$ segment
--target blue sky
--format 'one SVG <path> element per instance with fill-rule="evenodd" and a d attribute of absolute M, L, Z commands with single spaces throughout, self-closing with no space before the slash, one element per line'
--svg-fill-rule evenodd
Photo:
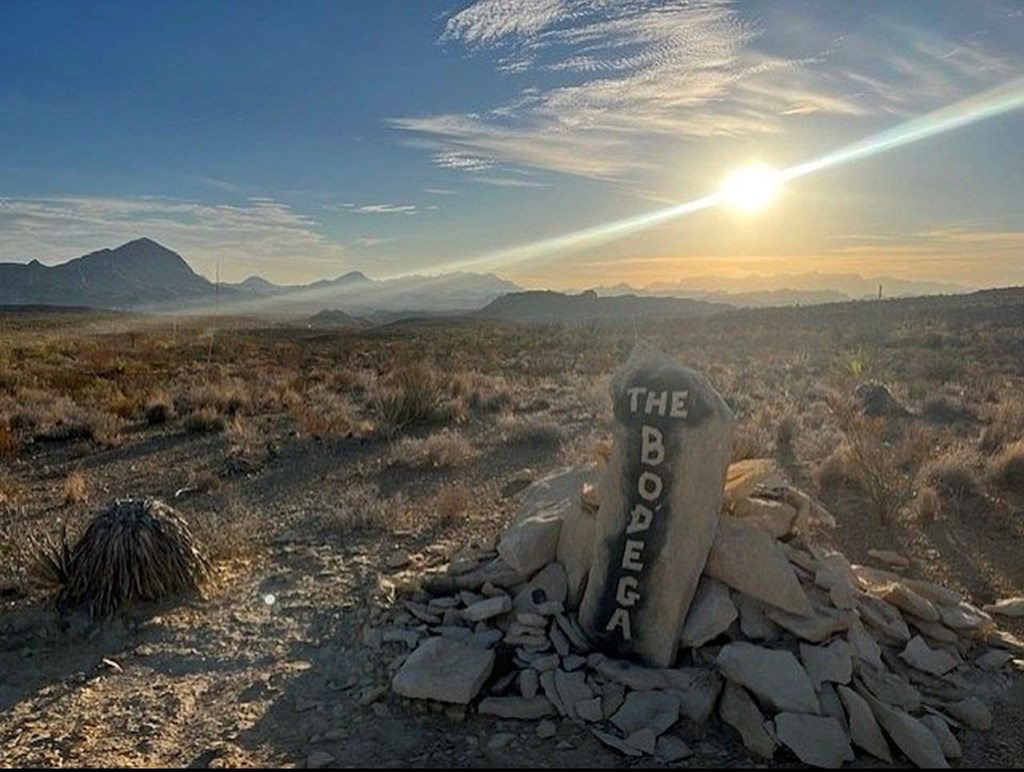
<path fill-rule="evenodd" d="M 1024 4 L 990 0 L 874 2 L 795 0 L 786 3 L 554 0 L 279 2 L 72 2 L 5 0 L 0 12 L 0 260 L 57 262 L 145 234 L 180 252 L 202 273 L 239 280 L 253 273 L 287 284 L 361 270 L 376 277 L 462 268 L 492 271 L 530 286 L 578 287 L 627 281 L 637 286 L 701 276 L 734 277 L 749 273 L 855 272 L 987 286 L 1024 283 L 1024 110 L 1018 109 L 792 181 L 769 207 L 749 215 L 718 206 L 613 240 L 565 242 L 553 249 L 511 252 L 512 248 L 649 212 L 711 193 L 726 173 L 753 161 L 788 167 L 1024 76 Z"/>

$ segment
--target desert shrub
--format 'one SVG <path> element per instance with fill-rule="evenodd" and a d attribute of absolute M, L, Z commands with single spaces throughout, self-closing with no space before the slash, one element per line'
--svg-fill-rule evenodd
<path fill-rule="evenodd" d="M 370 407 L 377 416 L 386 433 L 396 433 L 412 426 L 446 423 L 453 421 L 460 416 L 459 404 L 449 397 L 449 383 L 447 378 L 435 369 L 417 364 L 402 367 L 393 372 L 384 382 L 378 385 L 377 391 L 372 398 Z"/>
<path fill-rule="evenodd" d="M 442 487 L 435 496 L 434 508 L 443 527 L 453 527 L 464 522 L 468 512 L 470 501 L 470 494 L 466 485 L 459 483 L 451 483 Z"/>
<path fill-rule="evenodd" d="M 144 415 L 149 426 L 158 426 L 163 425 L 172 419 L 174 412 L 174 406 L 172 401 L 166 394 L 160 393 L 152 396 L 147 401 L 144 408 Z"/>
<path fill-rule="evenodd" d="M 460 465 L 474 456 L 475 452 L 470 442 L 460 432 L 444 429 L 425 438 L 404 438 L 392 448 L 391 459 L 393 464 L 414 468 L 433 467 L 452 467 Z"/>
<path fill-rule="evenodd" d="M 775 436 L 777 445 L 786 448 L 790 448 L 796 437 L 800 424 L 799 417 L 793 413 L 787 413 L 778 423 Z"/>
<path fill-rule="evenodd" d="M 94 517 L 74 546 L 69 546 L 64 532 L 59 540 L 42 541 L 37 547 L 35 574 L 58 588 L 56 606 L 64 611 L 85 603 L 94 618 L 110 616 L 126 603 L 140 601 L 156 601 L 198 592 L 210 576 L 210 565 L 187 523 L 170 507 L 156 500 L 126 500 L 117 501 Z"/>
<path fill-rule="evenodd" d="M 312 393 L 304 400 L 292 401 L 289 406 L 289 412 L 302 432 L 316 439 L 323 439 L 348 435 L 356 425 L 353 407 L 348 401 L 336 394 L 320 390 Z"/>
<path fill-rule="evenodd" d="M 921 373 L 926 380 L 942 383 L 957 380 L 965 370 L 965 362 L 964 357 L 960 352 L 949 349 L 941 349 L 927 354 L 922 358 Z"/>
<path fill-rule="evenodd" d="M 511 418 L 503 426 L 503 434 L 506 442 L 516 445 L 523 445 L 538 449 L 554 449 L 561 446 L 565 438 L 565 432 L 562 426 L 549 419 L 531 418 L 524 420 L 518 420 Z"/>
<path fill-rule="evenodd" d="M 10 429 L 5 421 L 0 420 L 0 458 L 9 459 L 16 457 L 20 449 L 20 443 L 15 432 Z"/>
<path fill-rule="evenodd" d="M 910 479 L 895 461 L 891 440 L 887 436 L 886 419 L 864 415 L 855 405 L 833 394 L 828 397 L 827 402 L 835 415 L 846 442 L 850 472 L 859 483 L 881 522 L 887 524 L 891 523 L 910 497 Z"/>
<path fill-rule="evenodd" d="M 843 442 L 830 453 L 821 464 L 818 470 L 818 483 L 821 490 L 845 486 L 856 486 L 860 484 L 860 479 L 855 467 L 855 461 L 850 447 L 847 443 Z"/>
<path fill-rule="evenodd" d="M 1020 493 L 1024 493 L 1024 440 L 1020 440 L 1005 447 L 1001 453 L 990 461 L 989 468 L 989 476 L 994 483 L 1003 489 Z"/>
<path fill-rule="evenodd" d="M 74 470 L 65 477 L 62 488 L 64 503 L 71 504 L 83 503 L 88 499 L 86 478 L 80 470 Z"/>
<path fill-rule="evenodd" d="M 771 455 L 772 449 L 771 435 L 767 427 L 761 422 L 745 421 L 738 424 L 734 432 L 732 458 L 732 462 L 754 458 L 761 458 Z"/>
<path fill-rule="evenodd" d="M 186 418 L 184 424 L 186 431 L 199 434 L 204 433 L 212 433 L 224 431 L 226 424 L 225 418 L 221 415 L 212 407 L 203 407 L 189 414 Z"/>
<path fill-rule="evenodd" d="M 937 520 L 941 512 L 941 500 L 937 491 L 929 485 L 920 489 L 915 500 L 915 509 L 917 514 L 920 519 L 926 522 L 933 522 Z"/>
<path fill-rule="evenodd" d="M 956 498 L 981 495 L 981 485 L 975 470 L 979 460 L 976 453 L 965 447 L 958 447 L 950 450 L 942 455 L 927 462 L 921 468 L 920 477 L 926 483 L 932 486 L 941 494 Z"/>
<path fill-rule="evenodd" d="M 993 453 L 1008 444 L 1024 439 L 1024 400 L 1015 398 L 1001 403 L 988 411 L 987 424 L 983 430 L 979 442 L 979 448 L 986 453 Z"/>

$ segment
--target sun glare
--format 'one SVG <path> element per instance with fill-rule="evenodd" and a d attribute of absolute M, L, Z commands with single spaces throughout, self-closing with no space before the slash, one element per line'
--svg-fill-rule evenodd
<path fill-rule="evenodd" d="M 726 177 L 718 191 L 722 201 L 732 207 L 747 212 L 754 212 L 766 206 L 777 196 L 782 184 L 782 176 L 777 170 L 765 165 L 753 165 L 738 170 Z"/>

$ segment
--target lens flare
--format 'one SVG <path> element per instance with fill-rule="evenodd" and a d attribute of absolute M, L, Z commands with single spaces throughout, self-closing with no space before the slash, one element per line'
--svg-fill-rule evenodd
<path fill-rule="evenodd" d="M 782 183 L 893 149 L 1009 112 L 1024 106 L 1024 77 L 1019 77 L 1003 84 L 843 147 L 819 157 L 777 172 L 778 182 Z M 605 243 L 668 221 L 728 202 L 729 198 L 719 192 L 679 204 L 628 218 L 437 266 L 438 271 L 462 270 L 473 268 L 498 268 L 528 261 L 557 252 L 566 253 Z"/>

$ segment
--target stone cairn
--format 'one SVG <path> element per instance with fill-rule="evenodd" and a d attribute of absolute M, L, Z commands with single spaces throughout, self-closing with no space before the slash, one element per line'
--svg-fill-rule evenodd
<path fill-rule="evenodd" d="M 788 484 L 771 460 L 747 460 L 728 466 L 732 415 L 703 377 L 651 352 L 634 355 L 612 381 L 617 433 L 597 463 L 552 474 L 527 487 L 514 522 L 496 540 L 496 549 L 464 552 L 440 570 L 419 577 L 423 589 L 375 615 L 384 625 L 364 628 L 367 646 L 400 641 L 412 650 L 392 662 L 394 693 L 498 717 L 536 722 L 539 737 L 554 736 L 556 716 L 588 726 L 599 740 L 622 754 L 678 761 L 692 754 L 684 740 L 668 730 L 683 720 L 699 731 L 717 718 L 733 729 L 754 758 L 771 759 L 782 744 L 806 764 L 833 768 L 855 759 L 855 749 L 892 764 L 895 747 L 918 767 L 943 767 L 962 754 L 956 734 L 963 729 L 987 730 L 993 721 L 975 676 L 1024 665 L 1024 644 L 996 627 L 989 612 L 1024 616 L 1024 599 L 1011 599 L 981 610 L 945 586 L 904 577 L 909 561 L 891 552 L 871 554 L 893 571 L 852 564 L 840 553 L 821 550 L 811 542 L 813 528 L 835 526 L 834 518 L 814 499 Z"/>

